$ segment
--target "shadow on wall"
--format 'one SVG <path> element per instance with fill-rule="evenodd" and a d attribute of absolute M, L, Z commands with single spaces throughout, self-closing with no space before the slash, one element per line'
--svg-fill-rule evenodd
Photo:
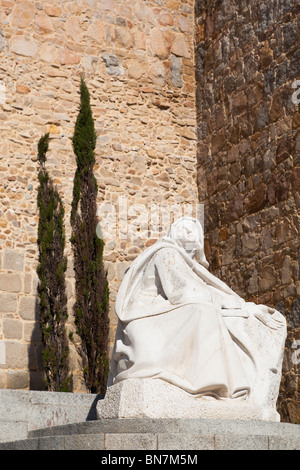
<path fill-rule="evenodd" d="M 44 370 L 42 357 L 43 347 L 41 341 L 41 334 L 39 318 L 39 301 L 37 296 L 35 303 L 34 320 L 34 327 L 32 331 L 30 343 L 28 351 L 29 375 L 29 390 L 36 391 L 47 391 L 44 382 Z M 104 399 L 105 394 L 95 394 L 93 398 L 90 394 L 86 394 L 88 400 L 88 395 L 92 402 L 85 417 L 85 421 L 90 421 L 97 420 L 97 405 L 99 401 Z M 84 421 L 84 416 L 83 414 L 80 420 Z M 46 404 L 47 400 L 47 392 L 45 396 Z"/>
<path fill-rule="evenodd" d="M 28 352 L 29 358 L 28 357 L 29 367 L 29 389 L 32 390 L 44 391 L 46 390 L 43 378 L 44 376 L 44 370 L 42 356 L 42 352 L 41 333 L 39 321 L 39 302 L 37 297 L 35 302 L 34 321 L 34 328 L 33 328 Z"/>
<path fill-rule="evenodd" d="M 100 394 L 96 396 L 91 406 L 88 414 L 86 418 L 86 421 L 98 420 L 97 413 L 97 405 L 99 400 L 103 400 L 105 396 L 104 394 Z"/>

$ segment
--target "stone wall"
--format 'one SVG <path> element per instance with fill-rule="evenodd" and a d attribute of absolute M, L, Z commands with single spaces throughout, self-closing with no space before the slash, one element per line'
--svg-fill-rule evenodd
<path fill-rule="evenodd" d="M 288 336 L 280 403 L 283 418 L 294 422 L 299 420 L 299 371 L 297 350 L 300 339 L 299 221 L 300 141 L 298 131 L 300 118 L 298 105 L 292 99 L 293 85 L 299 77 L 299 6 L 296 1 L 274 0 L 267 2 L 200 0 L 112 0 L 32 1 L 2 0 L 0 14 L 0 171 L 0 388 L 27 389 L 42 389 L 41 351 L 36 293 L 37 281 L 37 143 L 42 134 L 49 131 L 51 138 L 47 167 L 65 202 L 67 238 L 70 234 L 69 217 L 75 162 L 71 140 L 78 111 L 80 74 L 84 72 L 91 95 L 91 101 L 98 135 L 95 172 L 99 186 L 99 212 L 105 240 L 105 258 L 110 286 L 111 343 L 114 336 L 116 321 L 113 306 L 117 290 L 125 270 L 138 253 L 155 241 L 161 233 L 157 225 L 168 225 L 174 212 L 177 217 L 185 206 L 195 214 L 195 202 L 199 192 L 199 201 L 205 204 L 206 253 L 212 271 L 247 299 L 275 306 L 288 317 Z M 75 298 L 71 247 L 67 244 L 68 259 L 67 284 L 70 314 L 68 328 L 73 330 L 72 307 Z M 76 391 L 84 391 L 76 347 L 71 343 L 72 359 Z M 144 232 L 145 215 L 156 225 L 152 231 Z M 110 219 L 104 218 L 103 202 L 107 204 Z M 158 214 L 167 216 L 163 223 L 156 224 Z M 196 45 L 194 61 L 194 36 Z"/>
<path fill-rule="evenodd" d="M 105 258 L 110 286 L 111 312 L 111 341 L 117 324 L 113 309 L 116 292 L 126 268 L 139 252 L 160 236 L 158 229 L 142 234 L 139 211 L 147 215 L 159 212 L 163 204 L 174 209 L 177 217 L 185 204 L 193 206 L 197 199 L 196 176 L 196 131 L 194 58 L 194 2 L 190 0 L 95 0 L 33 1 L 1 0 L 0 62 L 0 241 L 0 388 L 27 389 L 42 389 L 41 352 L 36 294 L 37 238 L 37 141 L 48 130 L 51 138 L 47 167 L 65 203 L 67 239 L 70 234 L 69 218 L 75 163 L 71 140 L 78 111 L 80 75 L 83 71 L 91 94 L 91 102 L 98 138 L 97 142 L 95 174 L 99 185 L 99 207 L 107 202 L 113 221 L 113 230 L 104 230 Z M 67 285 L 70 313 L 68 327 L 73 330 L 72 311 L 74 288 L 71 247 L 68 242 L 67 251 L 68 258 Z M 80 361 L 71 343 L 75 390 L 84 391 L 80 370 Z M 125 219 L 120 220 L 118 210 L 125 206 Z"/>
<path fill-rule="evenodd" d="M 300 54 L 299 45 L 300 5 L 295 1 L 272 0 L 268 1 L 196 0 L 196 59 L 198 147 L 197 152 L 199 201 L 205 204 L 206 253 L 213 273 L 222 279 L 246 299 L 275 307 L 287 316 L 288 324 L 288 334 L 286 353 L 283 366 L 284 372 L 280 395 L 279 408 L 283 419 L 292 422 L 300 422 L 299 362 L 297 354 L 300 344 L 300 305 L 299 250 L 300 166 L 299 101 L 293 87 L 300 78 Z"/>
<path fill-rule="evenodd" d="M 9 442 L 21 439 L 26 439 L 30 431 L 81 422 L 89 421 L 97 419 L 97 412 L 96 407 L 99 400 L 99 395 L 83 393 L 52 392 L 25 390 L 0 390 L 0 442 Z"/>

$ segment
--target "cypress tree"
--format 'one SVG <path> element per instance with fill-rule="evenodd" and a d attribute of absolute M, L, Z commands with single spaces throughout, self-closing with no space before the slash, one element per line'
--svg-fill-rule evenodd
<path fill-rule="evenodd" d="M 67 265 L 67 261 L 64 255 L 65 242 L 64 223 L 64 210 L 62 201 L 45 167 L 47 153 L 49 145 L 49 134 L 45 134 L 38 142 L 38 157 L 40 165 L 39 176 L 39 184 L 37 200 L 39 212 L 38 237 L 39 261 L 37 269 L 39 280 L 38 286 L 40 325 L 43 350 L 43 362 L 45 374 L 45 383 L 48 391 L 72 391 L 72 377 L 69 370 L 69 349 L 65 326 L 67 318 L 67 301 L 65 281 L 65 273 Z"/>
<path fill-rule="evenodd" d="M 76 297 L 74 312 L 76 331 L 81 339 L 80 352 L 83 362 L 83 370 L 86 387 L 92 393 L 105 393 L 109 368 L 108 357 L 108 337 L 109 331 L 108 308 L 108 285 L 106 272 L 103 263 L 103 240 L 97 237 L 96 230 L 98 222 L 97 217 L 97 207 L 96 203 L 98 187 L 93 172 L 95 160 L 95 154 L 96 136 L 88 89 L 82 77 L 80 88 L 80 107 L 74 130 L 73 145 L 77 166 L 74 180 L 71 216 L 72 235 L 71 240 L 73 246 L 74 258 L 75 284 Z"/>

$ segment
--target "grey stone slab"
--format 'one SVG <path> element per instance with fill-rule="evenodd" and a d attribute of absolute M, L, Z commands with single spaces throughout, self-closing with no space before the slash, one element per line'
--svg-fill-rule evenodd
<path fill-rule="evenodd" d="M 72 424 L 60 425 L 51 427 L 36 429 L 30 430 L 28 433 L 28 437 L 43 437 L 47 436 L 64 435 L 68 435 L 79 434 L 78 428 L 76 423 L 70 423 Z M 93 432 L 92 428 L 90 432 Z"/>
<path fill-rule="evenodd" d="M 78 424 L 78 431 L 83 434 L 85 433 L 89 433 L 92 428 L 93 432 L 116 433 L 124 433 L 122 434 L 130 433 L 155 433 L 163 431 L 167 431 L 169 423 L 163 423 L 164 420 L 140 419 L 105 419 L 91 422 L 87 422 Z"/>
<path fill-rule="evenodd" d="M 252 435 L 244 436 L 246 435 L 228 434 L 224 435 L 215 435 L 215 450 L 268 450 L 268 437 L 259 435 Z"/>
<path fill-rule="evenodd" d="M 168 432 L 171 424 L 169 420 L 163 420 L 141 419 L 105 419 L 107 420 L 88 421 L 62 426 L 56 426 L 52 428 L 47 428 L 30 431 L 29 436 L 37 436 L 61 434 L 67 434 L 76 433 L 80 434 L 103 433 L 149 433 Z"/>
<path fill-rule="evenodd" d="M 0 390 L 0 411 L 1 421 L 28 421 L 28 393 L 20 391 L 10 390 Z"/>
<path fill-rule="evenodd" d="M 262 421 L 224 420 L 202 419 L 151 419 L 145 418 L 125 419 L 112 418 L 78 424 L 78 429 L 81 433 L 90 432 L 89 429 L 93 429 L 95 433 L 98 430 L 102 432 L 117 432 L 121 433 L 134 432 L 163 433 L 182 433 L 213 434 L 217 433 L 224 434 L 229 433 L 243 435 L 281 435 L 285 436 L 298 434 L 300 438 L 300 426 L 288 423 L 282 423 Z"/>
<path fill-rule="evenodd" d="M 106 450 L 157 450 L 157 438 L 156 434 L 138 433 L 129 433 L 127 434 L 105 434 L 105 440 L 104 444 Z"/>
<path fill-rule="evenodd" d="M 183 434 L 201 434 L 205 435 L 210 434 L 228 434 L 226 433 L 241 435 L 286 436 L 300 436 L 300 426 L 288 423 L 284 423 L 257 421 L 251 421 L 196 419 L 154 419 L 144 418 L 126 419 L 112 418 L 93 421 L 87 421 L 75 424 L 71 424 L 65 427 L 61 426 L 53 427 L 30 432 L 30 436 L 42 435 L 69 434 L 75 432 L 80 434 L 103 433 L 153 433 L 160 434 L 165 433 L 174 434 L 178 433 Z"/>
<path fill-rule="evenodd" d="M 0 444 L 0 450 L 12 450 L 17 449 L 40 450 L 163 450 L 256 450 L 300 450 L 300 440 L 298 436 L 280 436 L 254 435 L 232 434 L 217 434 L 173 433 L 164 433 L 160 434 L 150 433 L 114 433 L 76 434 L 75 432 L 71 434 L 47 436 L 4 443 Z"/>
<path fill-rule="evenodd" d="M 39 410 L 43 410 L 42 415 L 46 415 L 48 420 L 52 421 L 52 425 L 56 425 L 79 422 L 89 419 L 96 419 L 96 411 L 92 412 L 95 407 L 94 403 L 99 400 L 99 396 L 96 394 L 72 393 L 58 392 L 45 392 L 31 391 L 29 397 L 29 409 L 37 418 L 39 415 Z M 36 429 L 38 426 L 31 426 L 30 429 Z M 39 428 L 44 427 L 40 423 Z M 37 421 L 39 424 L 39 419 Z"/>
<path fill-rule="evenodd" d="M 214 450 L 215 444 L 214 435 L 192 434 L 178 434 L 180 433 L 173 434 L 158 434 L 158 450 Z"/>
<path fill-rule="evenodd" d="M 25 440 L 20 440 L 15 442 L 15 450 L 38 450 L 39 446 L 39 440 L 37 439 L 23 439 Z"/>
<path fill-rule="evenodd" d="M 269 450 L 300 450 L 300 437 L 296 437 L 288 436 L 290 437 L 282 436 L 272 436 L 270 437 L 269 438 Z"/>
<path fill-rule="evenodd" d="M 194 419 L 196 420 L 178 420 L 180 421 L 178 429 L 181 432 L 189 430 L 192 432 L 200 432 L 204 434 L 223 434 L 254 435 L 263 435 L 267 436 L 272 435 L 293 435 L 296 433 L 300 435 L 300 426 L 295 425 L 288 423 L 282 423 L 266 421 L 235 420 L 228 419 L 224 420 L 203 419 L 201 420 Z"/>
<path fill-rule="evenodd" d="M 68 407 L 57 405 L 40 404 L 40 405 L 30 406 L 29 411 L 30 415 L 30 419 L 28 424 L 29 430 L 42 428 L 53 427 L 53 426 L 66 424 L 72 423 L 76 423 L 77 419 L 77 412 L 76 407 Z"/>
<path fill-rule="evenodd" d="M 15 450 L 15 448 L 16 442 L 2 442 L 4 443 L 0 443 L 0 450 Z"/>
<path fill-rule="evenodd" d="M 42 447 L 52 449 L 65 448 L 102 448 L 114 450 L 154 450 L 158 448 L 162 450 L 187 450 L 213 449 L 215 444 L 215 449 L 267 449 L 298 448 L 300 440 L 300 426 L 296 424 L 261 421 L 237 420 L 194 419 L 112 418 L 92 421 L 70 422 L 66 424 L 54 426 L 55 420 L 68 421 L 75 419 L 72 413 L 68 413 L 70 407 L 65 400 L 70 396 L 70 402 L 74 405 L 77 399 L 72 402 L 72 394 L 65 394 L 61 397 L 52 395 L 52 392 L 40 392 L 32 394 L 33 399 L 28 406 L 28 394 L 21 391 L 5 391 L 10 393 L 0 393 L 0 410 L 5 409 L 7 421 L 0 419 L 0 442 L 13 442 L 22 439 L 38 437 Z M 20 417 L 26 417 L 28 413 L 28 419 L 24 421 L 15 421 L 18 415 L 15 410 L 20 411 Z M 37 426 L 42 422 L 45 427 L 28 431 L 28 426 Z M 49 396 L 49 406 L 45 405 Z M 82 403 L 81 396 L 77 403 Z M 95 403 L 94 397 L 91 402 Z"/>
<path fill-rule="evenodd" d="M 97 435 L 91 434 L 87 434 L 83 435 L 73 435 L 64 437 L 64 449 L 67 450 L 104 450 L 104 434 L 95 434 Z"/>
<path fill-rule="evenodd" d="M 89 432 L 92 428 L 94 432 L 115 433 L 148 433 L 167 432 L 170 428 L 175 420 L 167 420 L 145 419 L 121 419 L 115 418 L 117 419 L 107 419 L 99 420 L 91 422 L 79 423 L 78 428 L 79 432 L 84 433 Z M 176 429 L 176 423 L 175 426 Z"/>
<path fill-rule="evenodd" d="M 38 450 L 64 450 L 64 437 L 60 436 L 48 436 L 46 437 L 42 437 L 38 438 L 39 443 L 38 446 Z"/>
<path fill-rule="evenodd" d="M 0 442 L 8 442 L 15 441 L 21 439 L 26 439 L 28 435 L 28 429 L 27 422 L 25 421 L 5 421 L 0 419 Z M 1 417 L 1 412 L 0 415 Z"/>
<path fill-rule="evenodd" d="M 89 407 L 97 397 L 97 394 L 79 393 L 57 392 L 33 391 L 29 391 L 28 400 L 30 404 L 49 404 L 70 406 L 77 405 L 82 406 Z"/>
<path fill-rule="evenodd" d="M 91 419 L 96 419 L 96 404 L 99 400 L 100 396 L 96 394 L 73 393 L 18 390 L 9 390 L 0 390 L 0 442 L 13 441 L 35 436 L 27 435 L 30 431 L 43 428 L 51 430 L 54 426 L 74 424 Z M 48 430 L 44 435 L 50 434 Z"/>

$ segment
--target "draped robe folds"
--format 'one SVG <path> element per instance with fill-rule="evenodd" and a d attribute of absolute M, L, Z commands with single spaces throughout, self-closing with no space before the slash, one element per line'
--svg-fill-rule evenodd
<path fill-rule="evenodd" d="M 246 303 L 224 283 L 215 277 L 201 264 L 191 258 L 186 251 L 175 243 L 171 238 L 164 237 L 158 242 L 149 248 L 134 261 L 125 275 L 118 293 L 115 307 L 119 321 L 112 358 L 108 386 L 113 385 L 127 379 L 146 378 L 158 378 L 166 381 L 197 397 L 208 396 L 220 399 L 247 399 L 250 394 L 255 363 L 248 345 L 243 344 L 243 338 L 239 339 L 232 335 L 222 316 L 224 299 L 238 299 L 241 303 L 241 312 L 246 311 Z"/>

